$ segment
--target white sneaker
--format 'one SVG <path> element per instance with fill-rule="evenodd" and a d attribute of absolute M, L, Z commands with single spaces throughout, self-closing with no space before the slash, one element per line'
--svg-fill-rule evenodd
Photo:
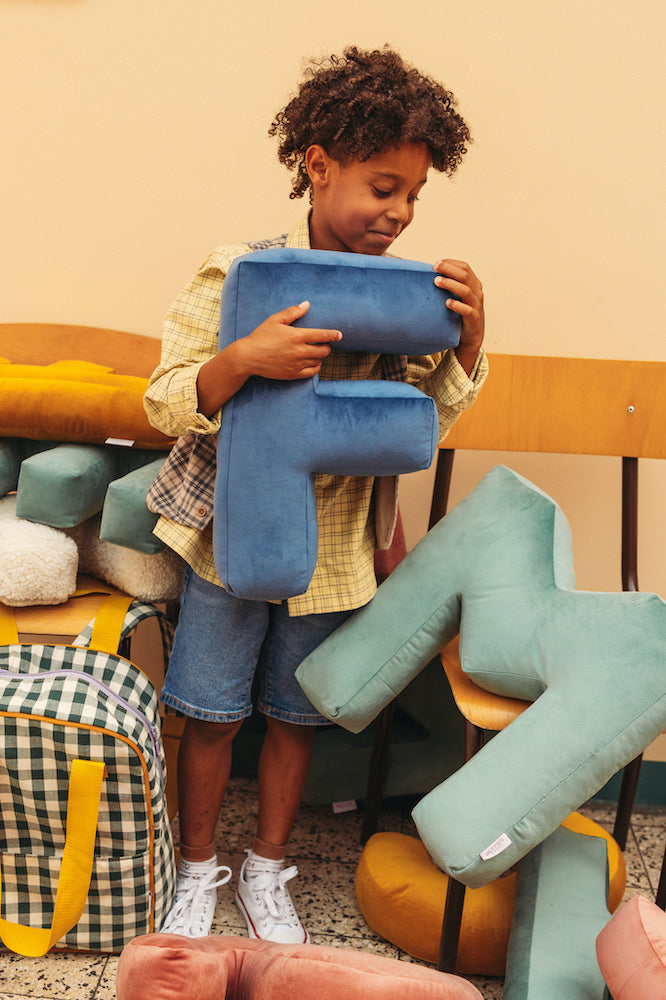
<path fill-rule="evenodd" d="M 298 917 L 286 886 L 287 882 L 299 874 L 295 865 L 283 869 L 283 861 L 274 861 L 257 856 L 251 851 L 247 851 L 248 857 L 242 865 L 235 900 L 245 919 L 250 937 L 273 942 L 301 944 L 309 942 L 309 936 Z"/>
<path fill-rule="evenodd" d="M 176 891 L 174 902 L 161 927 L 161 932 L 166 933 L 178 934 L 194 938 L 204 937 L 208 935 L 212 926 L 217 898 L 217 888 L 230 880 L 232 874 L 231 869 L 226 866 L 217 866 L 216 857 L 204 862 L 193 862 L 182 860 L 178 864 Z M 217 877 L 220 873 L 224 873 L 221 878 Z"/>

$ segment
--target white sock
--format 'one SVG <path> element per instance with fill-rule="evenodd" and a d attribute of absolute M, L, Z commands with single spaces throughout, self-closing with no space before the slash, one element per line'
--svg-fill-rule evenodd
<path fill-rule="evenodd" d="M 257 855 L 253 850 L 247 851 L 248 857 L 245 869 L 246 874 L 250 875 L 262 872 L 278 872 L 284 867 L 284 858 L 280 860 L 276 860 Z"/>

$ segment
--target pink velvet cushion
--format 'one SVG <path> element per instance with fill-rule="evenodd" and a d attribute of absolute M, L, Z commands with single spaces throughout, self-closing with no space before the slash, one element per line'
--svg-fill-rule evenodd
<path fill-rule="evenodd" d="M 312 945 L 279 945 L 241 937 L 220 936 L 192 939 L 174 935 L 156 934 L 137 937 L 125 947 L 119 959 L 116 984 L 117 1000 L 276 1000 L 387 1000 L 483 1000 L 475 987 L 464 979 L 412 964 L 363 952 Z"/>
<path fill-rule="evenodd" d="M 649 900 L 639 895 L 634 897 L 620 907 L 598 935 L 596 941 L 597 957 L 602 974 L 614 1000 L 666 1000 L 666 913 Z"/>

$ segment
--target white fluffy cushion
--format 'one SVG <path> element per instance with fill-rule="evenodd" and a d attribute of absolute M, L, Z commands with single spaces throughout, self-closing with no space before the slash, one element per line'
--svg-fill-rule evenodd
<path fill-rule="evenodd" d="M 16 516 L 16 495 L 0 498 L 0 602 L 11 606 L 54 605 L 66 602 L 76 590 L 77 572 L 89 574 L 140 599 L 152 602 L 175 601 L 179 600 L 184 563 L 171 549 L 151 555 L 100 540 L 98 515 L 66 531 L 27 521 Z"/>
<path fill-rule="evenodd" d="M 22 520 L 16 517 L 16 496 L 12 494 L 0 499 L 0 601 L 10 606 L 48 605 L 65 603 L 75 590 L 78 564 L 78 551 L 75 542 L 61 531 L 47 526 Z"/>
<path fill-rule="evenodd" d="M 99 539 L 100 516 L 95 516 L 66 531 L 78 546 L 80 572 L 89 574 L 105 581 L 133 596 L 152 602 L 179 600 L 184 564 L 181 558 L 169 548 L 155 554 L 148 554 Z"/>

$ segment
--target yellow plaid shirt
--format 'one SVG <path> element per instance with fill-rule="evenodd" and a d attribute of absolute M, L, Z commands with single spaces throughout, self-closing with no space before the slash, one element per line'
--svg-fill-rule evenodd
<path fill-rule="evenodd" d="M 221 411 L 209 419 L 199 412 L 196 383 L 200 367 L 218 352 L 220 302 L 222 282 L 232 261 L 257 245 L 242 244 L 215 249 L 174 303 L 166 316 L 160 365 L 152 375 L 144 403 L 151 424 L 173 438 L 185 435 L 215 435 L 220 428 Z M 288 599 L 289 614 L 298 615 L 353 609 L 368 603 L 376 591 L 374 571 L 375 532 L 373 490 L 374 478 L 317 474 L 315 481 L 319 538 L 316 570 L 305 594 Z M 408 358 L 406 380 L 434 398 L 440 419 L 440 441 L 462 411 L 473 403 L 487 374 L 487 361 L 482 351 L 469 378 L 452 350 L 437 355 Z M 220 584 L 214 564 L 210 516 L 204 528 L 187 526 L 167 516 L 160 516 L 154 533 L 185 559 L 202 578 Z M 323 361 L 321 379 L 375 379 L 383 377 L 382 355 L 334 351 Z M 288 247 L 310 248 L 307 216 L 279 243 Z M 203 506 L 198 513 L 211 515 Z"/>

